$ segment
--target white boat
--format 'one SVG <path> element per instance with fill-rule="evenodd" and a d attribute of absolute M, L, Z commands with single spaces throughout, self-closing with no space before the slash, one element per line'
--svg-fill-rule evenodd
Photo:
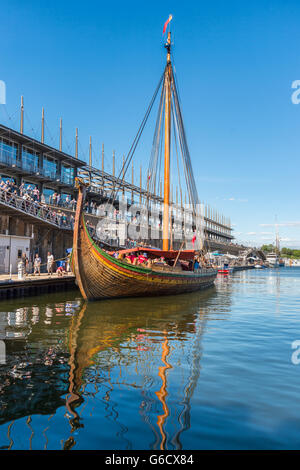
<path fill-rule="evenodd" d="M 284 263 L 282 259 L 279 257 L 280 253 L 280 243 L 279 241 L 278 226 L 276 222 L 276 246 L 275 251 L 268 254 L 267 253 L 266 260 L 266 261 L 269 266 L 270 267 L 275 268 L 284 267 Z"/>
<path fill-rule="evenodd" d="M 266 261 L 269 266 L 274 268 L 278 268 L 280 266 L 279 259 L 278 255 L 274 252 L 270 253 L 266 256 Z"/>

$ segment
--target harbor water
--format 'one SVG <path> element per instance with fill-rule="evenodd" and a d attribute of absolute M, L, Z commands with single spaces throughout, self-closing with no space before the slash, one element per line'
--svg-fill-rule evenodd
<path fill-rule="evenodd" d="M 300 268 L 282 268 L 245 271 L 217 278 L 215 287 L 199 293 L 167 297 L 126 299 L 84 303 L 77 291 L 0 302 L 0 446 L 1 450 L 84 449 L 154 450 L 165 449 L 298 449 L 300 440 L 300 309 Z"/>

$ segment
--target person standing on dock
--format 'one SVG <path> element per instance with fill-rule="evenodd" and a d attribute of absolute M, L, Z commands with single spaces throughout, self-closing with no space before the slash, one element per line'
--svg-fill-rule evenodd
<path fill-rule="evenodd" d="M 48 251 L 47 258 L 47 271 L 50 276 L 52 275 L 53 271 L 54 256 L 49 252 Z"/>
<path fill-rule="evenodd" d="M 23 253 L 21 259 L 23 263 L 25 276 L 27 276 L 29 273 L 29 261 L 27 256 L 26 253 Z"/>
<path fill-rule="evenodd" d="M 41 263 L 41 259 L 38 254 L 37 252 L 34 259 L 34 275 L 37 274 L 40 276 L 40 269 Z"/>

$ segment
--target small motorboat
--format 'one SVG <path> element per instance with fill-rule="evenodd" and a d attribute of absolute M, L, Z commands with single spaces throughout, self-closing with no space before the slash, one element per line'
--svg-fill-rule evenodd
<path fill-rule="evenodd" d="M 228 263 L 224 263 L 224 264 L 223 268 L 218 269 L 218 273 L 225 275 L 231 274 L 229 273 L 232 272 L 232 268 L 229 267 Z"/>
<path fill-rule="evenodd" d="M 228 270 L 230 269 L 218 269 L 218 274 L 228 275 L 230 271 Z"/>

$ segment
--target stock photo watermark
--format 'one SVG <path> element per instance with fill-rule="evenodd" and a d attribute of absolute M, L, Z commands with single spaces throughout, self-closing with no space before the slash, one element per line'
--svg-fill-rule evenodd
<path fill-rule="evenodd" d="M 2 80 L 0 80 L 0 104 L 6 104 L 6 85 L 4 81 Z"/>
<path fill-rule="evenodd" d="M 291 358 L 291 362 L 295 365 L 299 365 L 300 363 L 300 340 L 296 340 L 292 342 L 291 347 L 291 348 L 295 350 L 292 354 Z"/>
<path fill-rule="evenodd" d="M 4 341 L 2 340 L 0 340 L 0 365 L 6 364 L 6 346 Z"/>
<path fill-rule="evenodd" d="M 291 348 L 295 350 L 292 354 L 291 358 L 291 362 L 295 365 L 299 365 L 300 363 L 300 340 L 296 340 L 292 342 L 291 347 Z"/>
<path fill-rule="evenodd" d="M 145 239 L 159 240 L 162 238 L 162 222 L 161 209 L 157 206 L 152 206 L 150 210 L 144 205 L 136 204 L 128 205 L 125 197 L 124 199 L 119 201 L 119 209 L 117 212 L 114 206 L 108 203 L 102 206 L 97 215 L 103 217 L 99 222 L 95 228 L 96 234 L 99 239 L 104 238 L 114 240 L 117 238 L 122 241 L 127 238 L 134 240 Z M 194 207 L 190 204 L 186 204 L 181 208 L 168 206 L 170 224 L 172 228 L 168 237 L 175 241 L 181 241 L 184 239 L 188 241 L 194 241 L 193 244 L 197 241 L 196 246 L 203 235 L 204 221 L 204 211 L 203 204 L 199 204 Z"/>
<path fill-rule="evenodd" d="M 300 80 L 294 80 L 292 83 L 291 88 L 295 90 L 292 94 L 291 96 L 291 100 L 293 104 L 297 104 L 296 105 L 300 103 Z"/>

